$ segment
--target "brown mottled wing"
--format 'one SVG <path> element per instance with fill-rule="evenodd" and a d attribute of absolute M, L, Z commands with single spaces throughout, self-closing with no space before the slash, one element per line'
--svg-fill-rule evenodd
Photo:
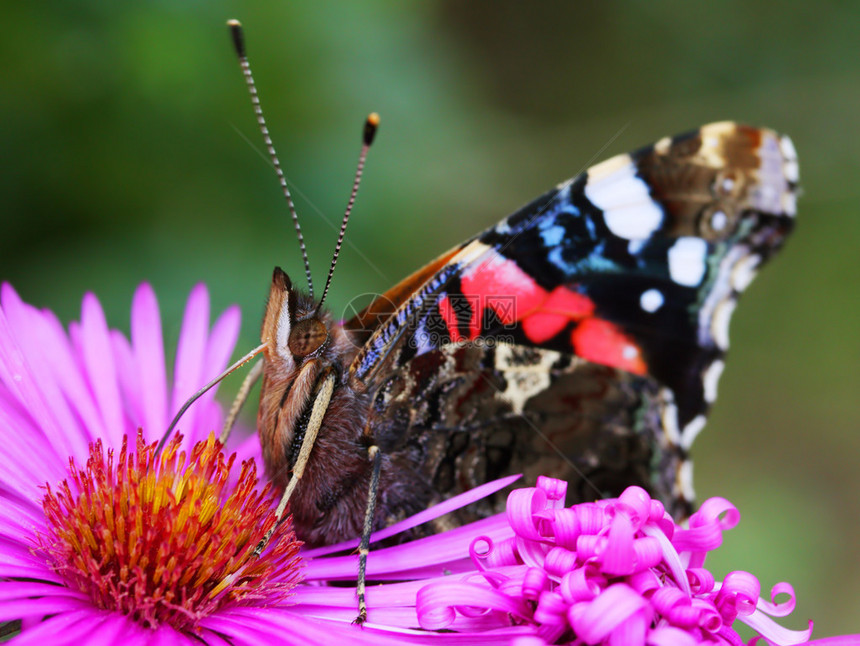
<path fill-rule="evenodd" d="M 661 430 L 660 416 L 666 409 L 655 380 L 553 351 L 504 344 L 496 345 L 451 345 L 416 357 L 383 380 L 373 399 L 370 421 L 376 442 L 398 467 L 414 473 L 414 478 L 431 494 L 425 505 L 510 473 L 523 473 L 532 484 L 538 475 L 549 474 L 569 481 L 569 503 L 616 495 L 630 484 L 642 485 L 666 501 L 677 498 L 677 476 L 683 456 Z M 500 510 L 504 502 L 504 492 L 474 508 L 441 522 L 457 524 Z"/>

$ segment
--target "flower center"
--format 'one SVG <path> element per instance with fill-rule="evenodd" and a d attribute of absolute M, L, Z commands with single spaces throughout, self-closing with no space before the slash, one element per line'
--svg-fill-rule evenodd
<path fill-rule="evenodd" d="M 39 547 L 48 555 L 52 568 L 63 576 L 69 586 L 88 594 L 97 607 L 122 613 L 148 628 L 168 624 L 179 630 L 194 630 L 201 619 L 228 605 L 283 603 L 301 577 L 297 541 L 290 522 L 281 522 L 260 558 L 253 555 L 256 546 L 275 521 L 269 485 L 261 492 L 256 490 L 256 468 L 252 459 L 243 463 L 237 482 L 229 478 L 235 454 L 226 459 L 214 435 L 194 446 L 189 455 L 179 449 L 181 439 L 178 435 L 156 456 L 154 443 L 147 446 L 138 432 L 136 453 L 128 453 L 126 438 L 115 462 L 113 449 L 108 449 L 106 458 L 100 439 L 92 445 L 85 470 L 80 470 L 70 459 L 70 478 L 61 482 L 55 491 L 48 485 L 43 504 L 49 530 L 39 537 Z"/>

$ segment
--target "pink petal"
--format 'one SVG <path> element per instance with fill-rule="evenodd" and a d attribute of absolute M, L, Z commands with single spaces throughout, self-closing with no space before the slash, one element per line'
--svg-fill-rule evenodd
<path fill-rule="evenodd" d="M 145 436 L 153 440 L 161 435 L 166 429 L 169 421 L 167 417 L 167 383 L 160 311 L 154 291 L 149 284 L 145 283 L 138 287 L 133 298 L 131 316 L 131 334 L 133 353 L 137 364 L 138 376 L 138 383 L 142 385 L 140 391 L 142 411 L 141 425 L 145 432 Z"/>
<path fill-rule="evenodd" d="M 65 397 L 80 419 L 80 433 L 86 443 L 92 442 L 98 437 L 104 437 L 104 428 L 95 399 L 90 391 L 80 363 L 75 355 L 75 351 L 61 323 L 52 312 L 44 309 L 41 313 L 44 327 L 42 337 L 46 355 L 51 357 L 52 369 L 64 392 Z M 78 457 L 85 460 L 87 453 L 84 453 Z"/>
<path fill-rule="evenodd" d="M 123 415 L 116 369 L 111 349 L 108 328 L 101 305 L 93 294 L 86 294 L 83 301 L 81 317 L 80 334 L 81 349 L 87 374 L 87 380 L 97 402 L 104 426 L 104 437 L 109 446 L 119 446 L 126 429 Z"/>
<path fill-rule="evenodd" d="M 44 620 L 37 624 L 28 628 L 15 638 L 15 645 L 26 645 L 42 646 L 46 644 L 76 644 L 89 643 L 89 640 L 85 640 L 99 624 L 105 620 L 106 614 L 89 607 L 68 611 Z"/>
<path fill-rule="evenodd" d="M 0 311 L 0 378 L 8 389 L 36 421 L 38 425 L 49 437 L 56 438 L 56 442 L 66 454 L 70 454 L 72 445 L 71 440 L 62 433 L 51 413 L 50 409 L 38 384 L 38 379 L 31 369 L 23 351 L 4 312 L 5 305 Z M 5 283 L 2 287 L 2 294 L 4 303 L 14 291 Z"/>
<path fill-rule="evenodd" d="M 584 611 L 577 616 L 571 618 L 571 623 L 577 636 L 587 643 L 596 643 L 604 639 L 637 613 L 646 612 L 646 620 L 650 622 L 650 610 L 644 600 L 628 586 L 622 583 L 618 583 L 610 586 L 598 597 L 593 601 L 587 603 Z"/>
<path fill-rule="evenodd" d="M 552 519 L 552 532 L 555 537 L 556 543 L 559 546 L 571 549 L 576 548 L 576 541 L 581 532 L 580 529 L 579 516 L 574 509 L 565 508 L 557 510 Z"/>
<path fill-rule="evenodd" d="M 508 486 L 523 476 L 516 474 L 495 480 L 458 495 L 386 528 L 371 534 L 370 543 L 377 542 L 406 531 L 488 496 Z M 303 553 L 307 558 L 315 558 L 328 554 L 357 547 L 360 541 L 358 538 L 336 544 L 308 550 Z M 493 523 L 500 526 L 500 523 Z"/>
<path fill-rule="evenodd" d="M 451 582 L 442 584 L 430 584 L 419 590 L 416 601 L 416 608 L 420 626 L 426 630 L 440 630 L 450 626 L 456 618 L 458 606 L 480 608 L 497 611 L 523 618 L 530 615 L 527 606 L 497 591 L 478 585 Z"/>
<path fill-rule="evenodd" d="M 198 284 L 192 290 L 186 306 L 177 351 L 172 402 L 170 408 L 171 416 L 175 415 L 189 397 L 195 393 L 205 382 L 202 374 L 204 363 L 209 321 L 209 299 L 206 287 L 202 284 Z M 184 434 L 188 437 L 195 427 L 196 419 L 196 406 L 191 406 L 185 413 L 178 427 L 180 430 L 187 429 Z"/>
<path fill-rule="evenodd" d="M 507 503 L 507 511 L 508 521 L 515 534 L 523 538 L 534 541 L 539 541 L 542 537 L 535 515 L 547 507 L 547 495 L 542 489 L 534 488 L 524 488 L 512 491 L 509 495 Z"/>
<path fill-rule="evenodd" d="M 741 571 L 734 571 L 726 575 L 714 601 L 717 608 L 729 624 L 738 615 L 748 615 L 754 611 L 760 594 L 760 585 L 757 579 L 749 573 Z"/>
<path fill-rule="evenodd" d="M 546 555 L 543 568 L 544 567 L 548 573 L 561 577 L 565 574 L 573 570 L 577 562 L 577 552 L 560 547 L 550 548 Z"/>
<path fill-rule="evenodd" d="M 687 632 L 671 626 L 662 626 L 651 631 L 648 636 L 646 643 L 650 646 L 699 646 L 700 642 Z"/>
<path fill-rule="evenodd" d="M 619 510 L 615 515 L 611 522 L 606 548 L 602 554 L 603 571 L 610 575 L 624 575 L 631 574 L 634 570 L 635 564 L 633 546 L 634 525 L 627 513 Z"/>
<path fill-rule="evenodd" d="M 125 434 L 131 434 L 143 426 L 143 411 L 142 394 L 143 390 L 140 386 L 137 367 L 131 346 L 125 336 L 117 330 L 110 330 L 110 342 L 117 371 L 118 383 L 126 419 Z"/>
<path fill-rule="evenodd" d="M 227 366 L 238 338 L 241 324 L 241 314 L 239 308 L 234 305 L 224 311 L 214 324 L 207 343 L 203 382 L 207 383 L 223 371 Z M 201 398 L 204 401 L 212 402 L 217 389 L 217 385 Z M 201 405 L 201 409 L 207 408 L 205 405 Z"/>
<path fill-rule="evenodd" d="M 740 617 L 740 621 L 749 626 L 769 642 L 777 644 L 781 646 L 792 646 L 796 644 L 802 644 L 806 642 L 810 639 L 812 632 L 813 624 L 810 620 L 807 630 L 791 630 L 780 625 L 762 612 L 757 611 L 749 615 Z"/>
<path fill-rule="evenodd" d="M 66 468 L 49 440 L 45 437 L 19 401 L 0 385 L 0 428 L 7 429 L 0 444 L 0 473 L 5 484 L 28 496 L 35 497 L 39 496 L 38 489 L 47 480 L 57 480 L 66 474 Z"/>
<path fill-rule="evenodd" d="M 769 615 L 777 617 L 782 617 L 787 616 L 794 611 L 796 604 L 796 597 L 793 587 L 788 583 L 783 582 L 775 585 L 771 591 L 771 600 L 758 599 L 757 609 Z M 784 602 L 778 604 L 774 599 L 781 594 L 786 594 L 790 597 Z"/>
<path fill-rule="evenodd" d="M 63 430 L 62 437 L 57 438 L 59 446 L 67 446 L 70 451 L 86 452 L 87 446 L 86 438 L 81 435 L 77 421 L 72 414 L 50 367 L 50 355 L 45 354 L 45 344 L 47 340 L 42 336 L 49 336 L 43 325 L 42 315 L 33 307 L 24 303 L 10 286 L 6 285 L 2 290 L 3 309 L 24 354 L 44 400 L 50 403 L 50 414 L 59 429 Z"/>

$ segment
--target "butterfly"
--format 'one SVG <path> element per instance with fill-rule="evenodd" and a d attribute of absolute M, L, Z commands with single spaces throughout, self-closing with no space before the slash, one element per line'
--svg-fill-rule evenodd
<path fill-rule="evenodd" d="M 380 527 L 482 483 L 510 473 L 524 473 L 528 481 L 547 473 L 570 481 L 571 502 L 614 495 L 633 483 L 647 488 L 679 516 L 689 512 L 693 495 L 688 452 L 714 401 L 728 343 L 728 327 L 737 299 L 793 228 L 798 173 L 792 140 L 767 131 L 724 121 L 606 161 L 551 190 L 491 228 L 447 252 L 382 295 L 351 320 L 338 323 L 276 268 L 263 327 L 263 392 L 258 418 L 268 476 L 280 487 L 287 487 L 323 374 L 333 374 L 333 387 L 302 481 L 290 501 L 297 535 L 312 544 L 332 543 L 361 535 L 371 469 L 367 447 L 376 446 L 382 455 L 374 527 Z M 502 497 L 498 496 L 459 519 L 495 512 Z"/>
<path fill-rule="evenodd" d="M 487 230 L 441 255 L 380 296 L 349 321 L 337 321 L 319 300 L 295 286 L 283 270 L 275 268 L 262 327 L 261 397 L 257 420 L 267 476 L 284 493 L 281 514 L 288 498 L 296 535 L 313 546 L 362 537 L 359 589 L 360 620 L 364 619 L 364 569 L 370 532 L 500 476 L 522 472 L 528 485 L 543 473 L 569 481 L 567 504 L 616 495 L 629 485 L 643 486 L 678 518 L 689 513 L 694 499 L 689 451 L 714 402 L 728 344 L 728 326 L 737 301 L 763 264 L 781 247 L 794 225 L 798 179 L 797 155 L 791 140 L 770 130 L 721 121 L 605 161 L 560 184 Z M 499 511 L 505 499 L 502 492 L 434 522 L 428 531 L 436 531 Z M 358 176 L 379 121 L 374 115 L 366 123 Z M 253 87 L 237 22 L 231 28 L 246 78 Z M 267 136 L 253 89 L 258 120 Z"/>

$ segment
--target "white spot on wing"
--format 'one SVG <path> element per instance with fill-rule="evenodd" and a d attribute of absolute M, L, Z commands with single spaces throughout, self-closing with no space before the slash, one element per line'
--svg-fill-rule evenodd
<path fill-rule="evenodd" d="M 703 375 L 703 380 L 704 398 L 707 403 L 711 404 L 717 399 L 718 382 L 722 374 L 726 364 L 721 360 L 717 359 L 706 369 Z"/>
<path fill-rule="evenodd" d="M 720 349 L 725 350 L 729 348 L 729 325 L 731 317 L 736 306 L 736 300 L 733 298 L 728 298 L 716 305 L 712 321 L 712 335 L 716 344 Z"/>
<path fill-rule="evenodd" d="M 780 139 L 779 143 L 781 152 L 785 159 L 783 166 L 783 171 L 787 180 L 795 184 L 799 181 L 799 168 L 796 150 L 792 141 L 788 136 L 784 135 Z M 789 213 L 794 214 L 793 211 Z"/>
<path fill-rule="evenodd" d="M 710 221 L 710 225 L 712 230 L 717 231 L 722 231 L 726 226 L 728 222 L 728 218 L 723 211 L 717 211 L 712 214 Z"/>
<path fill-rule="evenodd" d="M 693 485 L 693 463 L 690 459 L 686 460 L 680 465 L 678 475 L 678 484 L 682 498 L 689 502 L 695 501 L 695 491 Z"/>
<path fill-rule="evenodd" d="M 788 192 L 783 195 L 781 204 L 784 212 L 790 216 L 795 216 L 797 211 L 796 200 L 797 202 L 797 195 L 793 192 Z"/>
<path fill-rule="evenodd" d="M 663 212 L 650 195 L 648 185 L 640 178 L 636 176 L 636 168 L 628 154 L 611 159 L 596 166 L 589 171 L 588 181 L 584 188 L 585 195 L 592 203 L 603 211 L 606 225 L 614 235 L 627 240 L 644 239 L 650 237 L 660 226 L 663 220 Z"/>
<path fill-rule="evenodd" d="M 780 139 L 780 148 L 783 154 L 788 161 L 797 161 L 797 152 L 792 140 L 787 135 L 783 135 Z"/>
<path fill-rule="evenodd" d="M 664 391 L 664 397 L 666 397 L 667 402 L 664 407 L 662 412 L 662 416 L 663 427 L 666 432 L 667 438 L 671 444 L 680 445 L 681 436 L 677 421 L 678 410 L 671 395 Z"/>
<path fill-rule="evenodd" d="M 756 267 L 760 264 L 761 258 L 758 254 L 752 254 L 740 260 L 732 268 L 730 277 L 732 288 L 739 292 L 744 291 L 756 276 Z"/>
<path fill-rule="evenodd" d="M 637 255 L 642 249 L 645 245 L 646 241 L 645 239 L 637 239 L 629 241 L 628 246 L 628 253 L 633 256 Z"/>
<path fill-rule="evenodd" d="M 698 435 L 702 430 L 706 423 L 706 418 L 702 415 L 698 415 L 685 426 L 682 433 L 681 447 L 688 451 Z"/>
<path fill-rule="evenodd" d="M 658 289 L 652 288 L 642 293 L 640 297 L 640 305 L 643 310 L 650 313 L 656 312 L 664 303 L 664 296 Z"/>
<path fill-rule="evenodd" d="M 799 181 L 799 166 L 797 161 L 793 160 L 791 161 L 787 161 L 784 166 L 784 171 L 786 178 L 789 182 L 796 183 Z"/>
<path fill-rule="evenodd" d="M 680 237 L 668 251 L 669 270 L 671 279 L 676 283 L 685 286 L 694 287 L 699 285 L 704 277 L 706 269 L 707 244 L 703 239 L 691 237 Z"/>

